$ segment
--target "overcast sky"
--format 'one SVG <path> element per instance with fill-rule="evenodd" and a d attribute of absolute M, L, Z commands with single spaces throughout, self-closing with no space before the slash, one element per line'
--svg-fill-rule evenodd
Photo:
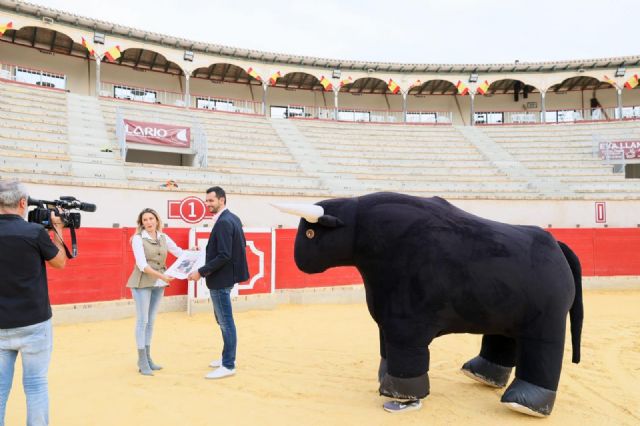
<path fill-rule="evenodd" d="M 97 19 L 192 40 L 265 51 L 338 59 L 410 63 L 510 63 L 517 59 L 521 62 L 530 62 L 611 57 L 637 55 L 637 2 L 629 0 L 500 0 L 365 0 L 299 0 L 295 1 L 213 0 L 207 2 L 194 0 L 33 0 L 34 3 Z"/>

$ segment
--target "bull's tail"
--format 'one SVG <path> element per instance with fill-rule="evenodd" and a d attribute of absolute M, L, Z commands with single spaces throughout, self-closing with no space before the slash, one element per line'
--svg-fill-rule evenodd
<path fill-rule="evenodd" d="M 571 325 L 572 347 L 572 363 L 580 363 L 580 346 L 584 312 L 583 308 L 582 287 L 582 273 L 580 261 L 575 253 L 564 242 L 557 241 L 570 267 L 574 279 L 575 291 L 575 297 L 569 312 Z"/>

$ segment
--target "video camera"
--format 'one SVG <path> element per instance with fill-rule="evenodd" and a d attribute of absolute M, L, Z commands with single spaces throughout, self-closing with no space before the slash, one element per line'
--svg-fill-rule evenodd
<path fill-rule="evenodd" d="M 78 201 L 75 197 L 69 196 L 62 196 L 57 200 L 51 201 L 34 199 L 30 197 L 28 199 L 28 206 L 36 206 L 36 208 L 28 212 L 28 222 L 37 223 L 43 226 L 47 229 L 53 229 L 51 222 L 51 216 L 52 212 L 60 218 L 65 228 L 70 228 L 72 243 L 72 253 L 70 253 L 65 244 L 64 247 L 69 258 L 75 258 L 77 254 L 77 249 L 75 229 L 81 228 L 81 216 L 79 212 L 72 212 L 69 210 L 79 210 L 87 212 L 96 212 L 96 204 L 85 203 Z"/>
<path fill-rule="evenodd" d="M 81 222 L 81 218 L 80 213 L 68 211 L 75 209 L 88 212 L 96 212 L 96 205 L 78 201 L 75 197 L 69 196 L 61 196 L 60 199 L 52 201 L 34 199 L 30 197 L 28 199 L 28 206 L 36 206 L 36 208 L 28 212 L 28 222 L 37 223 L 42 225 L 47 229 L 52 229 L 51 220 L 51 211 L 55 212 L 55 215 L 60 217 L 63 223 L 64 227 L 69 228 L 76 229 L 80 228 Z"/>

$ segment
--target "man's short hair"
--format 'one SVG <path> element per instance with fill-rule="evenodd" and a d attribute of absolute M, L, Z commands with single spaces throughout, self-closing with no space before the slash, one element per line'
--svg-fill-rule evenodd
<path fill-rule="evenodd" d="M 225 190 L 218 186 L 213 186 L 215 187 L 211 187 L 205 192 L 208 194 L 213 192 L 215 193 L 217 198 L 224 198 L 225 200 L 225 205 L 227 200 Z"/>
<path fill-rule="evenodd" d="M 14 180 L 6 181 L 8 180 L 0 180 L 0 208 L 18 208 L 19 202 L 22 198 L 28 198 L 28 194 L 26 186 L 18 181 Z"/>

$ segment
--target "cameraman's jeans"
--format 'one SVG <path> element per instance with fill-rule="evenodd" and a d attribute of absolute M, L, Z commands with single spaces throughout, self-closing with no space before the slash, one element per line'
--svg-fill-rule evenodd
<path fill-rule="evenodd" d="M 6 406 L 13 379 L 15 362 L 19 351 L 21 355 L 23 368 L 23 386 L 27 401 L 27 426 L 49 425 L 48 370 L 52 348 L 52 328 L 51 319 L 43 322 L 28 326 L 9 329 L 0 329 L 0 426 L 4 426 Z"/>
<path fill-rule="evenodd" d="M 236 329 L 233 316 L 230 295 L 233 286 L 221 289 L 210 289 L 210 295 L 216 320 L 220 327 L 223 339 L 222 366 L 228 369 L 235 369 L 235 365 L 237 342 L 237 338 Z"/>
<path fill-rule="evenodd" d="M 131 290 L 136 306 L 136 328 L 135 333 L 137 348 L 142 349 L 150 345 L 152 337 L 155 319 L 163 296 L 165 287 L 149 287 L 147 288 L 132 288 Z"/>

